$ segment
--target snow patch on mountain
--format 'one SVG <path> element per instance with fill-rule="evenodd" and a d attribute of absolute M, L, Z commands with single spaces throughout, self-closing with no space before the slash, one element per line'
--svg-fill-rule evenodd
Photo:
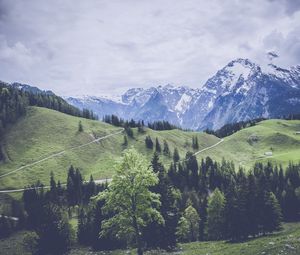
<path fill-rule="evenodd" d="M 176 111 L 184 113 L 185 111 L 188 107 L 190 102 L 191 102 L 192 98 L 190 95 L 184 94 L 183 94 L 181 98 L 176 105 L 175 108 Z"/>
<path fill-rule="evenodd" d="M 261 117 L 278 117 L 292 113 L 300 113 L 300 65 L 286 69 L 270 64 L 266 67 L 262 67 L 246 59 L 239 58 L 230 62 L 212 77 L 199 89 L 194 89 L 184 86 L 177 87 L 169 84 L 165 86 L 151 87 L 146 89 L 140 88 L 136 88 L 130 89 L 117 99 L 87 97 L 81 100 L 69 99 L 68 101 L 78 107 L 91 108 L 100 118 L 106 114 L 115 114 L 125 119 L 133 118 L 137 120 L 142 119 L 146 121 L 166 120 L 174 124 L 191 129 L 219 128 L 227 123 L 251 119 Z"/>

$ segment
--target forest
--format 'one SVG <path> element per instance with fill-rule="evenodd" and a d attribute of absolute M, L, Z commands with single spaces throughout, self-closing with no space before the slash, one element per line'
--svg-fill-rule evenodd
<path fill-rule="evenodd" d="M 163 249 L 169 251 L 176 249 L 177 243 L 208 240 L 227 240 L 231 242 L 238 242 L 271 233 L 280 229 L 282 222 L 298 221 L 300 208 L 300 165 L 290 163 L 286 169 L 278 165 L 256 163 L 250 171 L 235 168 L 234 164 L 225 160 L 217 162 L 208 157 L 198 162 L 193 153 L 189 152 L 181 160 L 178 154 L 167 170 L 160 161 L 160 156 L 163 151 L 155 151 L 150 164 L 143 156 L 133 149 L 126 149 L 122 161 L 116 167 L 114 176 L 109 183 L 96 184 L 92 176 L 87 182 L 82 178 L 80 170 L 70 166 L 66 182 L 56 181 L 54 174 L 50 175 L 50 186 L 48 190 L 42 183 L 36 183 L 24 191 L 21 202 L 13 201 L 11 208 L 11 216 L 18 218 L 17 222 L 9 217 L 1 216 L 0 221 L 2 237 L 7 237 L 14 231 L 21 229 L 31 230 L 24 239 L 25 246 L 34 254 L 64 254 L 76 243 L 97 250 L 111 250 L 128 247 L 137 248 L 138 254 L 150 249 Z M 77 218 L 77 231 L 73 228 L 69 221 Z"/>

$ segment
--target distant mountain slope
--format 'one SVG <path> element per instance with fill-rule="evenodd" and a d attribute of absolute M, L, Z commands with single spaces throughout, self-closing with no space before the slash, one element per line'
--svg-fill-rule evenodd
<path fill-rule="evenodd" d="M 300 113 L 300 66 L 292 67 L 289 70 L 278 67 L 272 64 L 263 69 L 259 66 L 247 59 L 236 59 L 220 70 L 199 89 L 193 89 L 186 87 L 174 87 L 170 85 L 165 86 L 153 87 L 147 89 L 137 88 L 129 90 L 125 93 L 117 100 L 112 100 L 105 98 L 90 97 L 88 96 L 81 98 L 66 98 L 67 101 L 77 107 L 81 108 L 85 107 L 93 110 L 100 118 L 107 114 L 114 114 L 126 119 L 133 118 L 138 120 L 142 119 L 146 121 L 165 120 L 185 128 L 200 130 L 207 128 L 211 128 L 216 129 L 228 123 L 263 117 L 266 118 L 273 118 L 280 117 L 284 115 Z"/>

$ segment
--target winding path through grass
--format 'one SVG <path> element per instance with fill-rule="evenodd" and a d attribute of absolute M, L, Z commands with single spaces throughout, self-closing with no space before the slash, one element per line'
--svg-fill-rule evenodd
<path fill-rule="evenodd" d="M 110 137 L 121 133 L 125 130 L 123 129 L 119 131 L 96 139 L 92 141 L 85 144 L 73 147 L 57 153 L 51 155 L 45 158 L 27 165 L 21 167 L 17 169 L 2 175 L 0 177 L 1 178 L 14 173 L 23 169 L 40 163 L 51 158 L 56 157 L 65 153 L 66 151 L 81 148 L 88 145 Z M 51 187 L 49 186 L 42 186 L 40 187 L 31 187 L 18 189 L 4 190 L 0 190 L 0 193 L 8 193 L 23 192 L 24 190 L 39 189 L 48 189 Z M 213 148 L 217 146 L 222 143 L 225 139 L 222 139 L 216 143 L 215 144 L 200 150 L 194 153 L 195 156 L 199 154 L 200 153 Z M 103 179 L 101 179 L 95 180 L 95 184 L 100 184 L 111 181 L 111 179 L 107 178 Z M 66 183 L 60 185 L 65 186 L 66 186 Z"/>
<path fill-rule="evenodd" d="M 14 173 L 22 170 L 31 166 L 33 166 L 45 161 L 52 158 L 57 157 L 63 154 L 68 151 L 78 149 L 100 141 L 108 138 L 112 136 L 117 135 L 123 132 L 125 130 L 123 129 L 117 132 L 101 137 L 93 140 L 87 143 L 77 146 L 72 147 L 68 149 L 61 151 L 57 153 L 52 154 L 42 159 L 26 165 L 20 167 L 7 173 L 0 175 L 0 178 L 10 175 Z"/>

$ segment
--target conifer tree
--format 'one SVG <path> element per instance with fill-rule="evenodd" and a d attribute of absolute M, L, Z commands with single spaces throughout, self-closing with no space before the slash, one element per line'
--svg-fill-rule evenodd
<path fill-rule="evenodd" d="M 79 121 L 78 128 L 78 132 L 83 132 L 83 126 L 81 121 Z"/>
<path fill-rule="evenodd" d="M 175 163 L 179 161 L 180 159 L 179 153 L 177 148 L 175 148 L 174 151 L 173 156 L 173 160 Z"/>
<path fill-rule="evenodd" d="M 161 153 L 161 148 L 158 138 L 156 138 L 155 149 L 155 150 L 157 153 Z"/>
<path fill-rule="evenodd" d="M 153 148 L 153 142 L 150 136 L 148 135 L 147 137 L 146 135 L 145 142 L 147 148 L 152 150 Z"/>
<path fill-rule="evenodd" d="M 124 135 L 123 147 L 124 145 L 125 147 L 129 144 L 128 143 L 127 135 Z"/>
<path fill-rule="evenodd" d="M 281 224 L 282 216 L 281 209 L 279 203 L 274 194 L 275 193 L 270 192 L 266 192 L 265 194 L 264 201 L 265 201 L 264 208 L 264 213 L 265 217 L 264 218 L 263 229 L 263 233 L 271 233 L 280 229 L 281 228 Z"/>
<path fill-rule="evenodd" d="M 170 156 L 170 152 L 168 144 L 166 140 L 164 140 L 164 144 L 163 151 L 164 155 L 169 156 Z"/>

